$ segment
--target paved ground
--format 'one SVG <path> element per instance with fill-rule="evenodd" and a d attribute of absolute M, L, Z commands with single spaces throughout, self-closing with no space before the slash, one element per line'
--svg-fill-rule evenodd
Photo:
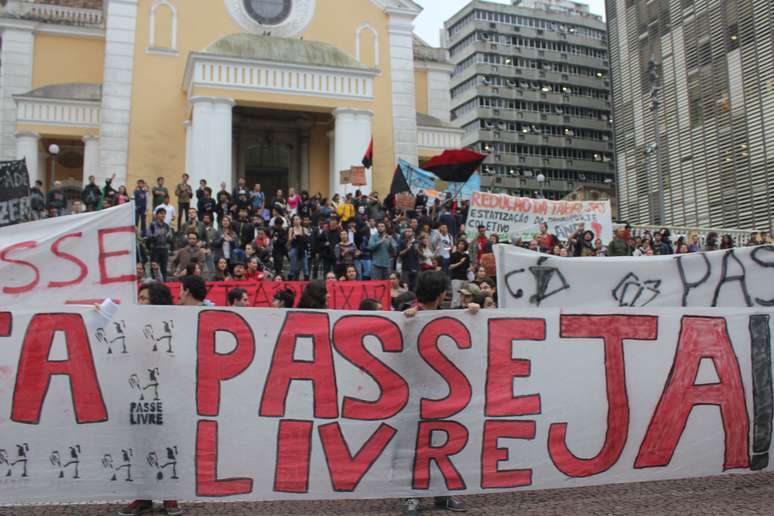
<path fill-rule="evenodd" d="M 616 485 L 599 487 L 465 497 L 470 514 L 477 515 L 716 515 L 774 515 L 774 473 L 765 473 L 689 480 Z M 250 516 L 259 515 L 305 516 L 330 515 L 399 515 L 402 507 L 399 500 L 373 501 L 258 503 L 186 504 L 186 515 Z M 0 516 L 99 516 L 115 514 L 117 506 L 100 505 L 96 506 L 64 506 L 0 508 Z M 433 515 L 452 514 L 433 510 Z"/>

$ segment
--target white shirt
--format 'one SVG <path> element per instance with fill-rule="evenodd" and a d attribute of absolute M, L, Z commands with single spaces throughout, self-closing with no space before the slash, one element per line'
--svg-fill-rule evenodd
<path fill-rule="evenodd" d="M 164 220 L 166 224 L 171 226 L 173 218 L 175 217 L 175 209 L 173 206 L 166 204 L 161 204 L 154 209 L 154 215 L 160 208 L 164 208 L 166 211 L 165 218 Z"/>

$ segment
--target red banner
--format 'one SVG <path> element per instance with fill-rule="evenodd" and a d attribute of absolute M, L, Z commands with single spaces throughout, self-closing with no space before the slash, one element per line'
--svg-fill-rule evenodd
<path fill-rule="evenodd" d="M 247 291 L 252 307 L 263 308 L 271 308 L 274 295 L 278 292 L 289 289 L 295 293 L 297 305 L 303 290 L 309 282 L 297 281 L 280 282 L 276 281 L 238 282 L 207 282 L 208 293 L 206 299 L 218 306 L 227 306 L 227 295 L 233 288 L 241 288 Z M 389 281 L 326 281 L 328 296 L 328 308 L 339 310 L 357 310 L 362 300 L 369 298 L 379 301 L 387 311 L 391 305 L 391 295 Z M 180 289 L 180 283 L 166 283 L 172 292 L 173 297 L 176 303 Z"/>

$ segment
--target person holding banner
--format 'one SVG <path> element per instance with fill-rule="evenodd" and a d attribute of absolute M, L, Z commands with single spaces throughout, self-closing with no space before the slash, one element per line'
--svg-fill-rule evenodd
<path fill-rule="evenodd" d="M 421 311 L 430 311 L 439 310 L 445 298 L 448 278 L 442 271 L 428 271 L 420 274 L 417 283 L 416 291 L 417 305 L 403 312 L 406 317 L 413 318 Z M 439 496 L 434 499 L 436 506 L 454 512 L 466 512 L 466 504 L 458 498 L 453 496 Z M 419 498 L 413 497 L 405 500 L 404 516 L 418 516 L 420 508 Z M 471 303 L 467 309 L 469 313 L 474 314 L 478 313 L 480 307 Z"/>
<path fill-rule="evenodd" d="M 160 306 L 169 305 L 173 305 L 173 298 L 170 289 L 162 283 L 156 282 L 152 282 L 141 285 L 138 291 L 137 300 L 138 304 L 143 305 L 156 305 Z M 118 511 L 118 516 L 138 516 L 144 514 L 150 513 L 154 511 L 153 501 L 148 499 L 136 499 L 129 504 Z M 183 510 L 178 506 L 177 500 L 164 500 L 161 511 L 169 516 L 178 516 L 183 514 Z"/>

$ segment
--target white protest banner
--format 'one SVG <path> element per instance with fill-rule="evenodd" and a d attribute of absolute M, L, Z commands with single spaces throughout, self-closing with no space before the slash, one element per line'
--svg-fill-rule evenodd
<path fill-rule="evenodd" d="M 52 314 L 23 308 L 0 315 L 0 504 L 72 502 L 143 498 L 191 500 L 284 500 L 404 497 L 569 487 L 771 470 L 772 394 L 771 311 L 746 309 L 611 310 L 573 314 L 556 310 L 485 310 L 474 316 L 463 312 L 422 312 L 411 320 L 399 313 L 320 312 L 123 305 L 111 321 L 103 321 L 94 309 L 70 307 Z"/>
<path fill-rule="evenodd" d="M 52 218 L 0 228 L 0 306 L 16 306 L 74 304 L 90 304 L 111 297 L 117 302 L 130 303 L 135 300 L 135 248 L 136 244 L 133 202 L 97 212 Z"/>
<path fill-rule="evenodd" d="M 613 229 L 610 201 L 553 201 L 475 191 L 472 195 L 466 225 L 468 236 L 472 238 L 476 236 L 478 227 L 483 226 L 489 234 L 497 234 L 502 241 L 510 242 L 519 239 L 529 241 L 538 233 L 540 223 L 548 223 L 548 231 L 564 242 L 583 225 L 585 230 L 593 231 L 595 238 L 601 238 L 603 242 L 608 242 L 612 239 Z"/>
<path fill-rule="evenodd" d="M 749 247 L 702 253 L 645 257 L 589 257 L 567 258 L 543 254 L 508 245 L 497 245 L 494 250 L 497 264 L 498 302 L 504 308 L 549 307 L 569 308 L 574 307 L 765 307 L 774 307 L 774 246 Z"/>

